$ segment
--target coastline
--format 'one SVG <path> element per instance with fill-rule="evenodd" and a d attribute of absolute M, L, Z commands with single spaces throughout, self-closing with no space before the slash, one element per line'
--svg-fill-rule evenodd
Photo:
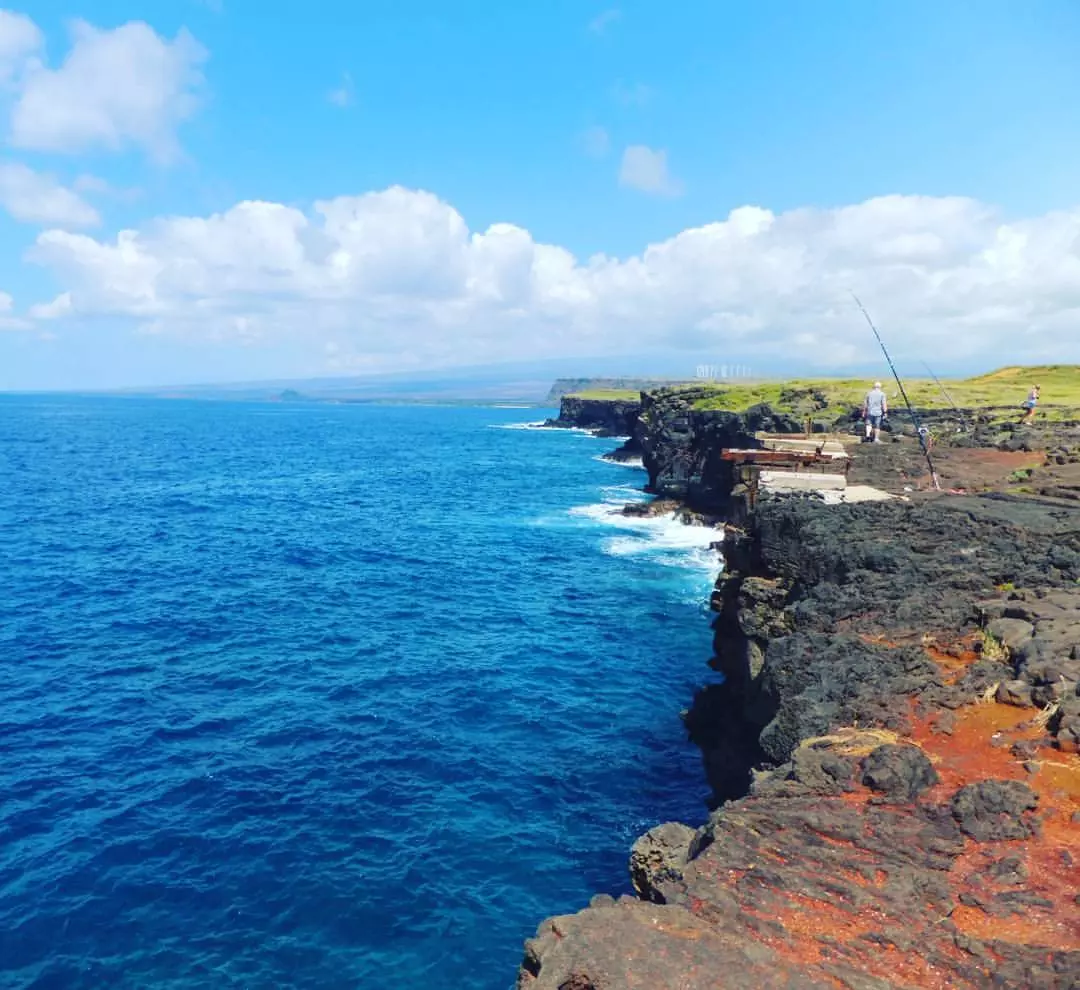
<path fill-rule="evenodd" d="M 699 690 L 685 720 L 701 754 L 717 808 L 701 828 L 668 822 L 637 840 L 629 862 L 637 897 L 598 897 L 579 914 L 547 920 L 528 944 L 517 982 L 521 990 L 598 990 L 763 986 L 834 987 L 1072 987 L 1080 977 L 1080 854 L 1070 852 L 1080 838 L 1080 505 L 997 491 L 950 497 L 919 496 L 883 504 L 827 506 L 814 498 L 765 498 L 751 509 L 716 451 L 779 425 L 771 411 L 690 415 L 664 394 L 642 397 L 648 423 L 634 427 L 654 493 L 733 522 L 722 545 L 725 567 L 714 592 L 714 667 L 725 682 Z M 901 490 L 914 478 L 909 449 L 894 445 L 859 456 L 856 474 Z"/>

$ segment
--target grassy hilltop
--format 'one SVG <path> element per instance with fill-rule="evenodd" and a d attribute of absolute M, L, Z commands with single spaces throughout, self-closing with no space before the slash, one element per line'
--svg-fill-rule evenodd
<path fill-rule="evenodd" d="M 942 379 L 942 386 L 961 409 L 1001 409 L 1003 419 L 1015 417 L 1032 384 L 1040 384 L 1042 391 L 1039 412 L 1039 419 L 1074 419 L 1080 417 L 1080 365 L 1045 365 L 1025 367 L 1008 367 L 968 379 Z M 870 384 L 866 379 L 810 378 L 742 384 L 718 384 L 700 383 L 680 387 L 706 392 L 695 403 L 696 408 L 741 411 L 764 401 L 779 410 L 823 419 L 842 416 L 861 404 Z M 913 404 L 923 409 L 950 408 L 951 404 L 933 378 L 910 378 L 903 382 Z M 628 390 L 589 389 L 573 395 L 593 399 L 626 399 L 636 397 L 636 393 Z M 897 411 L 902 401 L 893 379 L 882 376 L 881 380 Z"/>

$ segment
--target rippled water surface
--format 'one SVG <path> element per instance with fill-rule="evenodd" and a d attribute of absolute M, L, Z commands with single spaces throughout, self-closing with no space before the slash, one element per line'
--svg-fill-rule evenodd
<path fill-rule="evenodd" d="M 0 399 L 0 986 L 46 988 L 509 988 L 526 938 L 548 914 L 578 909 L 594 891 L 625 891 L 627 850 L 635 834 L 664 819 L 703 819 L 703 777 L 677 717 L 704 676 L 709 634 L 705 605 L 716 562 L 700 548 L 703 536 L 663 522 L 613 523 L 605 505 L 633 498 L 645 475 L 595 458 L 613 444 L 575 433 L 508 428 L 534 410 L 237 404 L 43 397 Z"/>

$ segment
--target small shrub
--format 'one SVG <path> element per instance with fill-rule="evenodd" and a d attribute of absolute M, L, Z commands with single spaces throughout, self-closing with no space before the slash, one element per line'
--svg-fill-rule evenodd
<path fill-rule="evenodd" d="M 1003 643 L 987 630 L 981 630 L 981 655 L 987 659 L 998 661 L 1003 661 L 1007 660 L 1009 656 L 1008 651 Z"/>

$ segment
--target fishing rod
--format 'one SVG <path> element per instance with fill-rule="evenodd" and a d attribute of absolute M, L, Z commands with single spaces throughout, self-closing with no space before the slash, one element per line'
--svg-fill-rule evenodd
<path fill-rule="evenodd" d="M 940 482 L 930 452 L 928 441 L 928 433 L 924 430 L 910 401 L 900 377 L 880 335 L 869 314 L 856 294 L 852 290 L 851 294 L 858 307 L 863 314 L 885 356 L 915 427 L 919 443 L 927 462 L 935 489 L 940 491 Z"/>
<path fill-rule="evenodd" d="M 968 423 L 967 418 L 958 406 L 937 376 L 925 361 L 923 365 L 934 380 L 946 399 L 950 404 L 957 415 L 960 419 L 963 427 L 968 427 Z"/>

